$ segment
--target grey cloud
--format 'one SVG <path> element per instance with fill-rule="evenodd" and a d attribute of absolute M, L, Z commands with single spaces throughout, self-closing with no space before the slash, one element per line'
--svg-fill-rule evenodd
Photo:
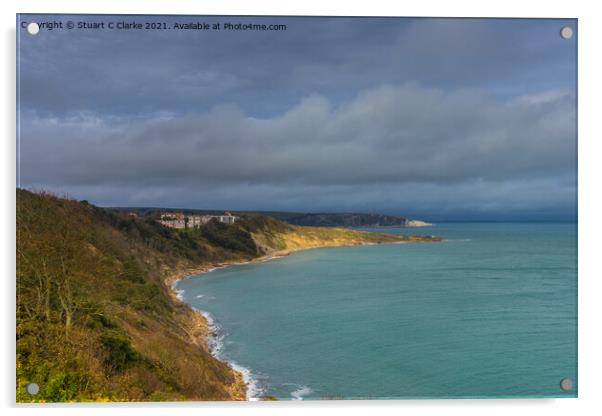
<path fill-rule="evenodd" d="M 570 173 L 575 169 L 576 152 L 574 97 L 561 91 L 504 100 L 497 99 L 475 91 L 444 92 L 412 85 L 393 86 L 387 85 L 361 92 L 356 98 L 339 106 L 333 106 L 326 97 L 316 94 L 306 97 L 280 116 L 264 119 L 251 118 L 235 107 L 217 107 L 205 113 L 129 122 L 91 118 L 78 120 L 33 119 L 22 127 L 21 179 L 23 183 L 106 184 L 138 183 L 147 185 L 207 182 L 211 183 L 318 184 L 338 185 L 419 182 L 448 183 L 474 178 L 501 180 L 517 177 L 537 177 Z"/>
<path fill-rule="evenodd" d="M 138 32 L 58 31 L 20 38 L 19 106 L 20 124 L 19 185 L 46 188 L 105 205 L 169 205 L 207 208 L 356 211 L 399 213 L 501 218 L 505 215 L 572 218 L 575 212 L 576 178 L 576 42 L 561 40 L 557 29 L 564 24 L 577 25 L 575 20 L 409 19 L 347 18 L 201 17 L 200 20 L 286 23 L 290 28 L 282 33 Z M 195 20 L 191 17 L 145 17 L 149 20 Z M 81 20 L 117 19 L 121 17 L 79 16 Z"/>
<path fill-rule="evenodd" d="M 557 33 L 560 24 L 575 24 L 569 20 L 545 20 L 329 18 L 245 18 L 205 17 L 205 20 L 286 23 L 290 29 L 277 34 L 266 32 L 241 33 L 231 32 L 107 32 L 63 31 L 45 32 L 36 37 L 22 37 L 20 43 L 21 75 L 21 101 L 24 108 L 53 114 L 86 111 L 94 111 L 112 115 L 139 114 L 160 111 L 182 113 L 207 110 L 216 104 L 236 103 L 246 112 L 258 116 L 271 116 L 294 104 L 299 97 L 318 90 L 336 103 L 349 100 L 360 90 L 386 83 L 396 84 L 411 81 L 448 90 L 485 87 L 500 94 L 513 95 L 545 89 L 574 87 L 576 72 L 574 43 L 562 41 Z M 193 19 L 189 17 L 156 17 L 168 21 Z M 99 16 L 86 18 L 92 20 L 117 19 Z"/>
<path fill-rule="evenodd" d="M 337 106 L 319 94 L 310 95 L 279 116 L 261 119 L 250 117 L 236 106 L 219 106 L 205 113 L 134 120 L 101 117 L 85 114 L 67 119 L 28 117 L 22 128 L 20 178 L 22 185 L 71 190 L 79 197 L 117 205 L 165 205 L 165 201 L 204 208 L 273 209 L 352 210 L 395 209 L 428 212 L 502 212 L 506 209 L 529 212 L 545 209 L 549 213 L 574 212 L 576 150 L 574 97 L 563 91 L 548 91 L 538 94 L 503 100 L 470 89 L 450 93 L 409 84 L 400 86 L 386 85 L 361 92 L 355 99 Z"/>

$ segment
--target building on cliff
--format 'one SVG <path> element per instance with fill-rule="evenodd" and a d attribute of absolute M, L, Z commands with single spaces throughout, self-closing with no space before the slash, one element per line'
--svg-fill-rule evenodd
<path fill-rule="evenodd" d="M 205 224 L 214 219 L 225 224 L 233 224 L 240 218 L 232 215 L 229 211 L 222 215 L 186 215 L 182 213 L 170 213 L 162 214 L 160 219 L 158 222 L 165 226 L 176 229 L 197 228 Z"/>

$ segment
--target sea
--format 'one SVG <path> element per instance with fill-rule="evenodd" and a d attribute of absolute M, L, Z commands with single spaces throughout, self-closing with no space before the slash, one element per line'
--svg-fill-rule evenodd
<path fill-rule="evenodd" d="M 576 397 L 578 389 L 577 368 L 577 223 L 440 223 L 428 228 L 380 228 L 367 230 L 397 234 L 441 235 L 445 240 L 439 243 L 395 244 L 313 249 L 264 262 L 229 266 L 179 281 L 174 286 L 182 299 L 208 317 L 212 330 L 210 344 L 213 354 L 242 372 L 248 384 L 249 400 L 270 396 L 283 400 L 342 399 L 513 398 Z M 569 391 L 560 388 L 561 379 L 571 379 Z"/>

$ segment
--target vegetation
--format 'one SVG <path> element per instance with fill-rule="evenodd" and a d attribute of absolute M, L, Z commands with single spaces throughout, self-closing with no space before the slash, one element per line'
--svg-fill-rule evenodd
<path fill-rule="evenodd" d="M 312 247 L 405 241 L 437 241 L 436 237 L 407 237 L 337 228 L 300 227 L 283 223 L 273 218 L 257 214 L 239 214 L 242 218 L 231 226 L 212 221 L 200 228 L 183 230 L 170 229 L 158 223 L 156 209 L 135 217 L 124 211 L 98 208 L 85 201 L 78 201 L 17 189 L 17 341 L 17 401 L 131 401 L 184 400 L 232 400 L 245 398 L 245 388 L 241 375 L 210 355 L 205 342 L 208 330 L 206 321 L 191 309 L 174 298 L 166 282 L 176 274 L 210 265 L 253 259 L 265 255 Z M 32 396 L 26 393 L 25 386 L 32 381 L 40 386 L 39 394 Z"/>
<path fill-rule="evenodd" d="M 244 386 L 235 372 L 211 356 L 202 342 L 203 328 L 189 308 L 173 300 L 163 282 L 164 277 L 182 265 L 241 257 L 246 253 L 231 252 L 229 257 L 219 247 L 208 251 L 208 243 L 165 228 L 152 221 L 141 220 L 95 207 L 89 204 L 21 190 L 17 191 L 17 401 L 162 400 L 211 400 L 244 399 Z M 32 397 L 25 392 L 25 384 L 35 381 L 40 387 L 40 392 Z"/>
<path fill-rule="evenodd" d="M 274 396 L 270 395 L 265 395 L 267 396 L 263 396 L 259 399 L 261 399 L 261 401 L 278 401 L 278 398 Z"/>

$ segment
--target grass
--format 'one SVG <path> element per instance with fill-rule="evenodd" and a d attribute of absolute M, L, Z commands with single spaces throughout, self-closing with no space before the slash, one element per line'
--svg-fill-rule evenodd
<path fill-rule="evenodd" d="M 156 222 L 157 212 L 152 210 L 135 218 L 123 211 L 99 208 L 85 201 L 77 201 L 41 192 L 37 194 L 17 188 L 17 233 L 16 402 L 209 400 L 236 400 L 245 398 L 245 388 L 240 375 L 210 355 L 206 345 L 207 325 L 204 319 L 173 297 L 164 281 L 175 273 L 214 264 L 253 259 L 273 252 L 325 246 L 412 241 L 432 241 L 436 238 L 410 237 L 337 228 L 302 227 L 285 224 L 273 218 L 257 214 L 242 214 L 235 225 L 227 225 L 214 221 L 197 229 L 173 230 Z M 26 393 L 25 386 L 32 381 L 40 386 L 39 394 L 32 396 Z"/>
<path fill-rule="evenodd" d="M 188 240 L 179 234 L 144 220 L 130 219 L 126 215 L 106 211 L 88 204 L 17 189 L 17 402 L 46 401 L 217 400 L 244 398 L 243 386 L 229 367 L 213 358 L 201 344 L 193 342 L 190 335 L 194 314 L 189 308 L 174 301 L 163 283 L 164 274 L 174 271 L 182 263 L 191 264 L 223 257 L 219 249 L 208 255 L 203 248 L 204 241 Z M 41 388 L 36 396 L 27 395 L 24 386 L 35 381 Z M 182 364 L 174 363 L 174 357 L 180 357 Z"/>

